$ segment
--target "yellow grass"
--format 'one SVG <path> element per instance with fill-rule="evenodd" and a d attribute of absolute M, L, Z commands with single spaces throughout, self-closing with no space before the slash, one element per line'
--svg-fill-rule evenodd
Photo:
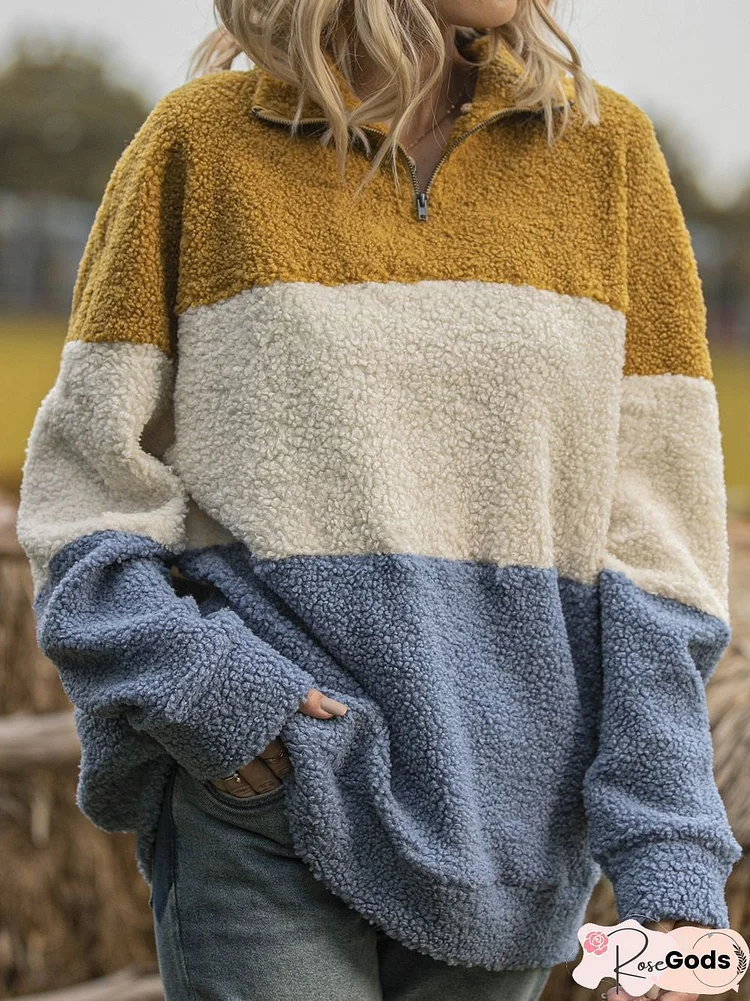
<path fill-rule="evenodd" d="M 4 401 L 4 418 L 5 432 L 0 438 L 0 484 L 12 489 L 17 489 L 27 439 L 38 405 L 55 380 L 65 331 L 65 322 L 60 320 L 0 318 L 0 349 L 2 360 L 0 367 L 0 400 Z M 750 513 L 750 448 L 748 444 L 749 421 L 747 414 L 747 401 L 750 396 L 750 352 L 730 352 L 714 347 L 712 353 L 715 378 L 718 391 L 726 468 L 726 479 L 732 511 Z"/>
<path fill-rule="evenodd" d="M 718 395 L 725 461 L 726 477 L 730 508 L 736 513 L 750 516 L 750 420 L 748 416 L 748 399 L 750 395 L 750 351 L 721 351 L 715 348 L 712 352 L 714 375 Z"/>
<path fill-rule="evenodd" d="M 41 401 L 53 384 L 57 373 L 66 324 L 58 320 L 37 319 L 16 321 L 0 318 L 0 401 L 2 399 L 4 432 L 0 437 L 0 484 L 12 490 L 17 488 L 27 440 L 36 411 Z"/>

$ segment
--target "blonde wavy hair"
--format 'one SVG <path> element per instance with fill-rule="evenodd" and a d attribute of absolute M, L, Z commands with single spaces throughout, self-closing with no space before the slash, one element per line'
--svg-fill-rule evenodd
<path fill-rule="evenodd" d="M 370 153 L 370 145 L 361 125 L 391 120 L 385 137 L 356 193 L 373 179 L 384 157 L 391 153 L 395 180 L 398 187 L 396 164 L 400 134 L 418 105 L 440 84 L 448 58 L 434 0 L 352 0 L 348 6 L 340 0 L 214 0 L 214 16 L 219 26 L 195 49 L 188 71 L 189 78 L 231 68 L 235 58 L 243 52 L 254 65 L 294 87 L 299 94 L 291 132 L 297 134 L 305 100 L 311 99 L 322 108 L 328 125 L 320 140 L 323 146 L 334 140 L 340 177 L 344 179 L 345 163 L 351 137 L 356 135 Z M 551 14 L 556 0 L 518 0 L 518 11 L 507 24 L 482 31 L 456 26 L 456 39 L 470 41 L 483 34 L 489 35 L 487 54 L 480 66 L 490 62 L 504 43 L 522 64 L 514 102 L 515 107 L 542 106 L 549 144 L 560 137 L 570 122 L 571 111 L 561 83 L 561 70 L 570 74 L 574 81 L 576 106 L 585 121 L 597 125 L 599 118 L 598 98 L 593 82 L 584 71 L 577 48 Z M 329 55 L 354 94 L 350 24 L 373 63 L 385 72 L 386 82 L 349 110 L 325 54 Z M 552 105 L 564 102 L 557 111 Z"/>

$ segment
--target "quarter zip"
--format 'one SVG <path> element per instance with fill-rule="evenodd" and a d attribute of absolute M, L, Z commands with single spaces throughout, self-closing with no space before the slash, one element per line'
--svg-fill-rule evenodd
<path fill-rule="evenodd" d="M 510 107 L 501 110 L 483 120 L 451 142 L 447 144 L 429 177 L 423 191 L 420 191 L 416 163 L 401 143 L 396 143 L 397 150 L 401 153 L 406 163 L 411 177 L 418 221 L 427 221 L 430 188 L 440 168 L 455 148 L 471 135 L 498 119 L 519 113 L 540 114 L 543 109 Z M 266 111 L 254 105 L 251 110 L 255 118 L 276 124 L 292 125 L 292 120 Z M 299 125 L 328 124 L 327 118 L 309 118 L 299 120 Z M 372 126 L 362 125 L 362 130 L 387 139 L 387 133 Z"/>

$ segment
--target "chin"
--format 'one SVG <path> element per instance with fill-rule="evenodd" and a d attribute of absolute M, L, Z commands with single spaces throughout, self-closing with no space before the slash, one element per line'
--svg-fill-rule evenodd
<path fill-rule="evenodd" d="M 518 6 L 518 0 L 475 0 L 471 3 L 464 0 L 444 0 L 439 5 L 439 11 L 441 16 L 447 23 L 462 27 L 471 28 L 480 30 L 498 27 L 509 22 L 516 14 Z"/>

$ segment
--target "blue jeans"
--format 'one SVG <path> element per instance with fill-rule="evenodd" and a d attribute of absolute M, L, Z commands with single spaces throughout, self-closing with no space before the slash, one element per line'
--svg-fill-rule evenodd
<path fill-rule="evenodd" d="M 325 887 L 295 853 L 286 820 L 284 785 L 242 800 L 194 778 L 178 766 L 166 790 L 157 833 L 151 898 L 157 953 L 167 1001 L 443 1001 L 537 1001 L 551 970 L 547 968 L 490 971 L 482 967 L 453 966 L 410 949 L 385 934 Z"/>

